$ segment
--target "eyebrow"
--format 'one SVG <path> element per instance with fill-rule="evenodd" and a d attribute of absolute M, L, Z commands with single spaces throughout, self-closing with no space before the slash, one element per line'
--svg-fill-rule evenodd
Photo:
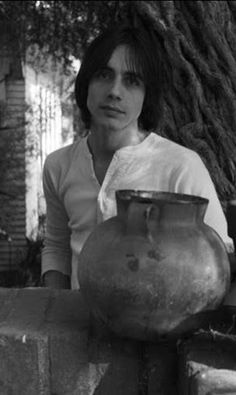
<path fill-rule="evenodd" d="M 127 76 L 132 76 L 137 78 L 141 80 L 142 82 L 143 80 L 143 78 L 141 74 L 135 71 L 129 70 L 127 70 L 123 73 Z M 115 70 L 111 67 L 107 65 L 103 67 L 102 66 L 101 70 L 106 70 L 113 71 Z"/>
<path fill-rule="evenodd" d="M 141 80 L 142 82 L 143 80 L 143 78 L 141 74 L 137 72 L 133 71 L 128 71 L 124 73 L 127 75 L 132 76 L 133 76 Z"/>

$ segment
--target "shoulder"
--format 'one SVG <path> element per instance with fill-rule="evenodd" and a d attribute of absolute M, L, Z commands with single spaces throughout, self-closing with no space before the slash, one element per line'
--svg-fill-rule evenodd
<path fill-rule="evenodd" d="M 45 190 L 47 185 L 53 185 L 56 190 L 58 190 L 66 178 L 68 173 L 69 173 L 71 168 L 76 168 L 76 165 L 82 160 L 83 162 L 83 152 L 85 149 L 85 139 L 81 139 L 69 145 L 54 151 L 47 156 L 44 164 L 43 171 L 43 182 L 45 186 Z"/>
<path fill-rule="evenodd" d="M 159 154 L 166 158 L 167 161 L 175 165 L 179 164 L 184 166 L 187 163 L 194 165 L 196 164 L 203 163 L 198 153 L 189 148 L 186 147 L 169 139 L 153 133 L 152 149 L 157 150 Z"/>
<path fill-rule="evenodd" d="M 81 159 L 83 154 L 83 149 L 85 149 L 85 139 L 80 139 L 69 145 L 58 149 L 50 153 L 46 158 L 43 169 L 43 180 L 44 190 L 45 194 L 49 194 L 53 190 L 59 193 L 60 189 L 64 182 L 71 168 L 76 168 L 77 161 L 80 161 L 80 157 Z"/>
<path fill-rule="evenodd" d="M 82 148 L 83 143 L 83 139 L 80 139 L 75 142 L 67 146 L 58 149 L 52 152 L 47 156 L 45 160 L 44 169 L 48 169 L 53 168 L 57 169 L 66 168 L 71 165 L 71 164 L 76 157 L 78 157 L 79 153 Z"/>
<path fill-rule="evenodd" d="M 45 163 L 51 163 L 55 162 L 57 163 L 62 161 L 67 160 L 73 157 L 73 154 L 78 148 L 81 143 L 82 140 L 81 139 L 77 141 L 72 143 L 72 144 L 66 146 L 58 149 L 50 153 L 46 158 Z"/>

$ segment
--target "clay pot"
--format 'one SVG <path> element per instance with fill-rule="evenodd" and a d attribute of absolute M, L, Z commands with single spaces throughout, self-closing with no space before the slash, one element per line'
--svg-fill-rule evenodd
<path fill-rule="evenodd" d="M 225 246 L 217 233 L 202 221 L 209 201 L 200 197 L 174 193 L 121 190 L 116 192 L 118 215 L 98 225 L 87 240 L 79 258 L 79 281 L 82 292 L 94 316 L 107 325 L 117 334 L 142 340 L 155 340 L 163 337 L 172 337 L 179 336 L 191 327 L 191 320 L 196 314 L 218 308 L 229 288 L 230 278 L 230 268 Z"/>

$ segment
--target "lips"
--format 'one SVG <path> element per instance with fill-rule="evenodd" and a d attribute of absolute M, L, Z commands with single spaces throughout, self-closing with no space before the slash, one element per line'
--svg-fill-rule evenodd
<path fill-rule="evenodd" d="M 111 111 L 111 112 L 123 114 L 125 112 L 118 107 L 109 105 L 104 105 L 100 107 L 104 110 Z"/>

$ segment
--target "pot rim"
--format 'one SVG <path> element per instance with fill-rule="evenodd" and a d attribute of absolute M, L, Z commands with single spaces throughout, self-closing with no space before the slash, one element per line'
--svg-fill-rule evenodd
<path fill-rule="evenodd" d="M 141 201 L 139 202 L 147 203 L 153 201 L 161 201 L 172 204 L 189 204 L 189 203 L 198 205 L 203 204 L 208 204 L 210 201 L 206 198 L 200 196 L 188 194 L 184 194 L 171 192 L 162 191 L 131 189 L 120 189 L 115 192 L 118 199 L 129 201 L 130 200 Z"/>

